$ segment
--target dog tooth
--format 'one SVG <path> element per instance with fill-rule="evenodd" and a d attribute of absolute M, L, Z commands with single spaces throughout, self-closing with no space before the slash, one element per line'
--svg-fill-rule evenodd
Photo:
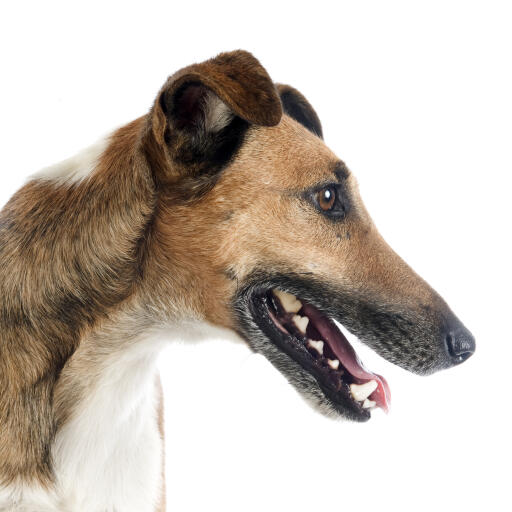
<path fill-rule="evenodd" d="M 301 333 L 305 334 L 306 333 L 306 329 L 309 322 L 309 318 L 307 317 L 302 317 L 299 315 L 293 315 L 292 319 L 295 325 Z"/>
<path fill-rule="evenodd" d="M 273 290 L 275 296 L 280 300 L 281 304 L 286 312 L 293 313 L 297 313 L 302 307 L 302 303 L 293 295 L 278 289 Z"/>
<path fill-rule="evenodd" d="M 374 401 L 368 400 L 370 399 L 365 399 L 362 405 L 363 409 L 375 408 L 376 402 Z"/>
<path fill-rule="evenodd" d="M 353 397 L 356 401 L 364 401 L 368 396 L 374 392 L 378 385 L 376 380 L 371 380 L 361 385 L 355 384 L 350 384 L 351 393 Z"/>
<path fill-rule="evenodd" d="M 330 360 L 332 359 L 327 359 L 328 364 L 333 370 L 337 370 L 340 364 L 338 359 Z"/>
<path fill-rule="evenodd" d="M 312 348 L 317 351 L 320 355 L 323 355 L 323 350 L 324 342 L 322 341 L 308 340 L 308 346 Z"/>

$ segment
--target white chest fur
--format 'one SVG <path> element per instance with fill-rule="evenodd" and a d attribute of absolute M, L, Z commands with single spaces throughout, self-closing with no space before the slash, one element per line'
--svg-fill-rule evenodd
<path fill-rule="evenodd" d="M 154 512 L 160 494 L 162 471 L 162 443 L 157 425 L 155 387 L 155 370 L 149 361 L 142 361 L 127 368 L 112 367 L 99 384 L 97 392 L 85 401 L 79 412 L 59 433 L 53 450 L 56 472 L 59 478 L 58 486 L 64 510 L 87 512 L 105 511 Z"/>
<path fill-rule="evenodd" d="M 157 389 L 155 385 L 157 358 L 163 347 L 172 339 L 192 342 L 207 339 L 227 339 L 241 341 L 232 331 L 213 327 L 201 321 L 183 324 L 177 328 L 158 330 L 149 335 L 137 322 L 127 320 L 128 316 L 120 319 L 116 328 L 106 327 L 83 342 L 63 370 L 61 379 L 66 381 L 66 394 L 80 387 L 82 397 L 69 419 L 58 433 L 52 451 L 57 482 L 54 489 L 48 491 L 32 486 L 18 485 L 0 489 L 0 511 L 19 512 L 154 512 L 161 496 L 162 479 L 163 445 L 157 424 Z"/>
<path fill-rule="evenodd" d="M 156 357 L 162 345 L 161 341 L 140 340 L 121 352 L 116 351 L 103 360 L 101 364 L 84 369 L 81 361 L 72 371 L 76 373 L 76 367 L 82 367 L 85 371 L 79 378 L 86 378 L 87 395 L 80 402 L 69 420 L 58 433 L 52 451 L 57 482 L 54 489 L 47 491 L 38 488 L 19 485 L 0 490 L 0 510 L 22 512 L 154 512 L 161 494 L 163 445 L 158 428 L 157 416 L 156 371 Z M 85 354 L 81 354 L 79 349 L 76 354 L 79 361 Z"/>

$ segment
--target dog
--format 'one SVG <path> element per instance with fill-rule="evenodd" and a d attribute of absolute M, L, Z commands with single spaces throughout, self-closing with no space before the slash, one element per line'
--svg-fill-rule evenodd
<path fill-rule="evenodd" d="M 475 350 L 474 338 L 435 291 L 406 265 L 379 235 L 359 195 L 356 180 L 344 162 L 324 144 L 321 122 L 306 98 L 293 87 L 273 83 L 263 66 L 248 52 L 234 51 L 182 69 L 169 77 L 158 94 L 149 113 L 119 129 L 79 155 L 33 176 L 7 203 L 0 216 L 0 511 L 165 511 L 162 396 L 156 365 L 158 354 L 171 337 L 208 337 L 212 329 L 234 332 L 281 371 L 305 400 L 328 416 L 368 421 L 374 408 L 389 409 L 390 391 L 384 378 L 365 369 L 335 320 L 389 361 L 415 373 L 425 375 L 464 362 Z"/>

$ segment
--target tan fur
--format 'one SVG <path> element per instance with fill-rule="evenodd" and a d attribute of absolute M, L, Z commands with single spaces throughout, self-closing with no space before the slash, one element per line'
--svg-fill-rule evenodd
<path fill-rule="evenodd" d="M 78 344 L 81 336 L 111 309 L 131 295 L 138 276 L 138 262 L 141 238 L 152 210 L 153 197 L 146 165 L 134 153 L 140 120 L 118 131 L 92 177 L 79 185 L 58 185 L 48 182 L 30 182 L 13 197 L 3 210 L 0 234 L 4 243 L 1 248 L 0 289 L 0 312 L 2 342 L 0 346 L 0 415 L 3 427 L 0 431 L 0 482 L 7 485 L 16 477 L 30 480 L 37 476 L 47 484 L 51 479 L 49 446 L 58 426 L 51 411 L 53 387 L 61 369 Z"/>
<path fill-rule="evenodd" d="M 236 291 L 237 279 L 241 280 L 257 266 L 281 266 L 284 271 L 311 272 L 314 264 L 314 273 L 327 281 L 334 278 L 341 281 L 347 288 L 373 287 L 372 293 L 391 301 L 408 297 L 411 303 L 429 303 L 433 299 L 432 290 L 390 249 L 377 232 L 359 197 L 356 181 L 351 175 L 348 179 L 349 189 L 354 198 L 354 215 L 345 222 L 335 226 L 298 198 L 299 192 L 320 182 L 330 182 L 339 159 L 316 137 L 289 117 L 285 115 L 280 124 L 272 128 L 258 127 L 251 130 L 236 160 L 222 174 L 214 189 L 191 208 L 187 205 L 173 206 L 172 200 L 162 196 L 154 226 L 158 241 L 148 256 L 147 280 L 161 289 L 157 296 L 167 296 L 171 289 L 186 296 L 190 309 L 213 323 L 232 328 L 233 320 L 227 299 Z M 162 282 L 161 275 L 170 276 Z M 234 274 L 235 279 L 228 277 L 228 273 Z"/>
<path fill-rule="evenodd" d="M 355 179 L 348 171 L 347 185 L 353 208 L 346 222 L 333 225 L 300 196 L 304 190 L 321 183 L 329 183 L 340 160 L 313 134 L 282 111 L 275 87 L 257 60 L 244 52 L 234 52 L 181 70 L 167 81 L 149 114 L 116 131 L 93 174 L 78 184 L 31 181 L 10 200 L 0 217 L 0 339 L 0 485 L 7 485 L 19 479 L 50 486 L 54 480 L 50 450 L 54 437 L 89 391 L 95 369 L 129 342 L 132 329 L 141 332 L 163 322 L 177 322 L 183 319 L 201 320 L 232 329 L 236 327 L 231 301 L 240 281 L 258 267 L 315 275 L 349 290 L 364 289 L 387 302 L 406 301 L 414 308 L 442 300 L 382 241 L 360 199 Z M 180 132 L 169 139 L 169 122 L 161 100 L 163 94 L 174 93 L 190 80 L 205 83 L 235 114 L 251 124 L 235 157 L 207 183 L 209 188 L 197 186 L 202 166 L 186 165 L 181 157 L 186 137 Z M 160 407 L 160 428 L 163 436 L 163 413 Z M 164 498 L 158 510 L 165 510 Z"/>

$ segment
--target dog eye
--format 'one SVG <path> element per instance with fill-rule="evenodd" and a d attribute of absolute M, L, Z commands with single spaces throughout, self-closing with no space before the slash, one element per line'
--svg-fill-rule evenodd
<path fill-rule="evenodd" d="M 342 220 L 347 215 L 347 199 L 344 194 L 341 185 L 336 183 L 332 183 L 328 184 L 324 184 L 306 191 L 304 196 L 315 208 L 318 212 L 335 221 Z"/>
<path fill-rule="evenodd" d="M 327 212 L 332 211 L 336 203 L 337 193 L 335 187 L 331 186 L 326 186 L 318 191 L 316 194 L 316 200 L 318 204 L 322 211 Z"/>

